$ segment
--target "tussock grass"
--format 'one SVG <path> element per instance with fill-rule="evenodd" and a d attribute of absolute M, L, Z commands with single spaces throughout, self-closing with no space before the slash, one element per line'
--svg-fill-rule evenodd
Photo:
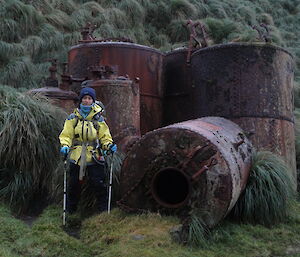
<path fill-rule="evenodd" d="M 6 3 L 0 6 L 0 15 L 5 17 L 8 18 L 18 21 L 18 26 L 20 26 L 19 34 L 19 38 L 23 37 L 25 35 L 29 35 L 34 32 L 34 28 L 44 22 L 44 19 L 32 5 L 27 5 L 17 0 L 9 0 L 4 2 Z"/>
<path fill-rule="evenodd" d="M 90 1 L 85 3 L 82 5 L 82 8 L 87 10 L 91 13 L 89 14 L 94 17 L 104 12 L 104 10 L 100 4 L 94 1 Z"/>
<path fill-rule="evenodd" d="M 59 147 L 58 136 L 62 126 L 66 114 L 56 107 L 50 104 L 46 99 L 28 96 L 18 92 L 6 86 L 0 86 L 0 97 L 1 101 L 0 108 L 0 157 L 1 161 L 0 168 L 0 187 L 0 198 L 5 201 L 18 213 L 29 211 L 35 206 L 39 209 L 39 204 L 45 204 L 51 185 L 51 181 L 55 180 L 55 175 L 54 171 L 59 160 Z"/>
<path fill-rule="evenodd" d="M 206 4 L 208 4 L 211 16 L 212 16 L 219 19 L 224 19 L 228 18 L 227 11 L 227 3 L 222 4 L 221 2 L 213 0 L 214 1 L 210 1 Z"/>
<path fill-rule="evenodd" d="M 16 21 L 12 18 L 6 18 L 2 16 L 2 19 L 0 25 L 0 34 L 2 35 L 1 40 L 8 42 L 15 42 L 19 39 L 20 29 L 18 25 L 18 22 Z"/>
<path fill-rule="evenodd" d="M 237 10 L 237 12 L 239 16 L 239 20 L 246 23 L 247 24 L 251 25 L 255 24 L 257 19 L 255 10 L 248 6 L 240 6 Z"/>
<path fill-rule="evenodd" d="M 169 38 L 173 41 L 178 42 L 186 42 L 189 37 L 189 32 L 185 25 L 187 21 L 178 19 L 179 20 L 172 20 L 170 24 L 168 25 L 167 29 Z"/>
<path fill-rule="evenodd" d="M 22 44 L 18 43 L 8 43 L 4 41 L 0 41 L 0 55 L 2 60 L 6 60 L 9 61 L 9 57 L 10 58 L 13 56 L 17 56 L 15 57 L 22 56 L 25 52 L 25 48 Z"/>
<path fill-rule="evenodd" d="M 75 45 L 77 44 L 80 39 L 81 41 L 81 34 L 78 32 L 74 32 L 72 33 L 65 33 L 64 36 L 64 43 L 67 45 Z"/>
<path fill-rule="evenodd" d="M 117 8 L 107 8 L 106 11 L 105 22 L 109 23 L 113 25 L 117 28 L 119 29 L 128 28 L 129 26 L 129 22 L 127 19 L 126 13 L 124 11 Z"/>
<path fill-rule="evenodd" d="M 98 25 L 95 35 L 101 38 L 110 37 L 129 37 L 137 43 L 151 45 L 168 51 L 179 44 L 187 44 L 189 33 L 183 25 L 187 19 L 200 20 L 208 25 L 210 37 L 214 43 L 224 43 L 232 41 L 239 42 L 251 42 L 256 41 L 256 32 L 251 30 L 250 26 L 262 23 L 268 24 L 271 30 L 270 34 L 273 44 L 286 47 L 294 54 L 297 66 L 295 79 L 299 81 L 299 65 L 300 61 L 299 48 L 300 32 L 298 28 L 300 24 L 299 15 L 300 9 L 298 1 L 281 0 L 283 1 L 263 0 L 258 2 L 248 1 L 231 1 L 227 0 L 221 1 L 213 0 L 207 1 L 185 0 L 159 0 L 155 1 L 143 0 L 110 1 L 106 0 L 99 1 L 79 0 L 55 0 L 51 1 L 39 0 L 34 1 L 24 0 L 9 0 L 0 5 L 0 17 L 2 21 L 0 25 L 1 39 L 4 43 L 10 43 L 6 47 L 17 47 L 18 51 L 14 52 L 10 51 L 5 52 L 0 64 L 0 72 L 4 77 L 11 59 L 18 57 L 24 58 L 33 57 L 32 64 L 40 63 L 51 57 L 58 57 L 66 62 L 66 54 L 61 53 L 71 45 L 76 43 L 80 37 L 79 30 L 89 22 Z M 27 74 L 24 85 L 37 86 L 41 83 L 40 76 L 34 76 Z M 8 79 L 5 83 L 15 87 L 16 83 L 12 82 Z M 34 36 L 41 37 L 34 40 Z M 21 49 L 28 49 L 22 53 Z"/>
<path fill-rule="evenodd" d="M 274 26 L 274 22 L 273 18 L 270 14 L 266 13 L 261 13 L 263 14 L 260 14 L 258 21 L 267 25 L 271 25 Z"/>
<path fill-rule="evenodd" d="M 17 57 L 13 59 L 9 60 L 9 61 L 6 66 L 2 69 L 2 73 L 0 75 L 0 83 L 3 84 L 8 85 L 12 85 L 16 88 L 25 86 L 24 85 L 24 81 L 29 80 L 30 76 L 34 71 L 34 67 L 32 62 L 30 58 L 26 56 L 21 56 L 23 57 Z M 29 87 L 28 84 L 27 87 Z"/>
<path fill-rule="evenodd" d="M 257 224 L 261 224 L 267 226 L 271 226 L 277 223 L 282 222 L 288 217 L 288 204 L 293 198 L 293 187 L 292 180 L 290 177 L 291 173 L 285 163 L 277 156 L 269 152 L 258 152 L 253 155 L 252 165 L 248 181 L 244 192 L 240 197 L 232 212 L 234 218 L 246 222 Z"/>
<path fill-rule="evenodd" d="M 197 246 L 195 247 L 203 246 L 207 246 L 210 234 L 210 230 L 207 227 L 205 223 L 203 222 L 201 218 L 196 215 L 192 215 L 190 218 L 190 220 L 188 226 L 188 230 L 187 239 L 186 243 L 191 246 Z"/>
<path fill-rule="evenodd" d="M 104 24 L 102 24 L 99 28 L 98 27 L 95 31 L 94 35 L 100 38 L 109 38 L 116 37 L 116 32 L 115 28 L 110 24 L 106 23 Z"/>
<path fill-rule="evenodd" d="M 34 60 L 33 65 L 36 65 L 42 62 L 49 65 L 50 64 L 46 61 L 49 59 L 56 58 L 57 54 L 64 49 L 64 42 L 66 34 L 65 35 L 57 30 L 53 25 L 47 23 L 41 26 L 38 35 L 43 41 L 40 46 L 39 51 L 32 59 Z M 43 84 L 38 80 L 36 81 L 40 83 L 41 86 Z M 37 75 L 39 74 L 35 74 L 35 76 Z"/>
<path fill-rule="evenodd" d="M 124 0 L 120 2 L 121 3 L 117 6 L 120 10 L 124 11 L 129 19 L 130 23 L 130 25 L 134 25 L 139 23 L 143 23 L 145 16 L 145 12 L 144 8 L 140 5 L 138 1 L 134 0 Z"/>
<path fill-rule="evenodd" d="M 185 0 L 173 0 L 171 1 L 170 2 L 170 7 L 172 16 L 176 19 L 177 18 L 192 18 L 194 17 L 196 13 L 196 9 L 194 5 L 189 1 Z"/>
<path fill-rule="evenodd" d="M 206 19 L 205 20 L 205 24 L 207 25 L 209 32 L 210 35 L 215 43 L 222 43 L 228 39 L 230 35 L 230 34 L 239 32 L 238 31 L 238 27 L 237 24 L 228 19 L 222 19 L 224 20 L 212 18 L 208 18 Z"/>
<path fill-rule="evenodd" d="M 69 15 L 74 11 L 76 10 L 77 6 L 74 2 L 73 0 L 53 0 L 51 6 L 52 7 L 55 9 L 58 9 L 68 14 Z"/>
<path fill-rule="evenodd" d="M 53 9 L 54 8 L 48 0 L 36 0 L 34 1 L 30 1 L 33 6 L 39 11 L 43 14 L 45 14 L 50 13 Z M 29 2 L 28 0 L 27 2 Z"/>
<path fill-rule="evenodd" d="M 151 4 L 148 10 L 146 15 L 145 22 L 148 23 L 154 27 L 158 30 L 162 29 L 165 33 L 164 28 L 169 24 L 172 19 L 171 12 L 168 3 L 162 0 L 160 0 L 155 3 L 156 4 Z"/>
<path fill-rule="evenodd" d="M 57 28 L 62 30 L 63 29 L 67 31 L 71 31 L 75 28 L 75 24 L 69 15 L 68 16 L 65 12 L 56 9 L 56 10 L 49 14 L 45 15 L 45 19 L 46 19 L 48 23 L 56 27 Z"/>
<path fill-rule="evenodd" d="M 21 46 L 22 44 L 25 48 L 28 54 L 33 57 L 39 54 L 39 52 L 43 47 L 45 44 L 45 42 L 41 37 L 37 36 L 29 36 L 21 41 Z"/>
<path fill-rule="evenodd" d="M 170 45 L 168 45 L 169 39 L 169 37 L 167 35 L 163 34 L 158 34 L 160 35 L 155 35 L 152 40 L 152 44 L 157 48 L 162 50 L 160 51 L 167 51 L 165 50 L 170 49 Z"/>
<path fill-rule="evenodd" d="M 79 30 L 85 26 L 87 22 L 90 22 L 91 20 L 91 18 L 90 11 L 86 9 L 82 8 L 77 8 L 71 15 L 71 17 L 74 23 L 76 24 L 77 30 Z"/>

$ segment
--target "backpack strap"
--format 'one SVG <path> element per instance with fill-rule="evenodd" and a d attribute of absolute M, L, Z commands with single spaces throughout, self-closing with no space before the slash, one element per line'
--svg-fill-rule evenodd
<path fill-rule="evenodd" d="M 92 121 L 93 125 L 96 130 L 97 132 L 99 128 L 100 127 L 98 122 L 103 122 L 104 120 L 103 116 L 99 113 L 98 113 L 93 116 Z M 76 119 L 75 123 L 74 124 L 74 129 L 77 125 L 79 120 L 81 120 L 82 121 L 86 119 L 80 118 L 74 113 L 73 113 L 69 115 L 68 120 Z"/>
<path fill-rule="evenodd" d="M 99 122 L 103 122 L 104 120 L 103 116 L 99 113 L 98 113 L 94 115 L 92 119 L 92 121 L 93 125 L 97 132 L 98 132 L 99 126 Z"/>
<path fill-rule="evenodd" d="M 73 127 L 75 128 L 77 126 L 79 117 L 74 113 L 72 113 L 68 116 L 67 120 L 69 120 L 76 119 L 75 123 Z"/>

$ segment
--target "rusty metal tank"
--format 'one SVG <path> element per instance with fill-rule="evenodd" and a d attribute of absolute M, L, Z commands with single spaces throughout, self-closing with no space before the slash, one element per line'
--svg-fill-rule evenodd
<path fill-rule="evenodd" d="M 191 59 L 193 84 L 194 88 L 194 98 L 193 102 L 195 110 L 195 116 L 200 117 L 213 115 L 225 117 L 235 122 L 245 131 L 250 134 L 255 134 L 250 138 L 258 150 L 268 150 L 273 152 L 282 156 L 290 166 L 294 177 L 296 176 L 294 134 L 293 97 L 293 80 L 294 68 L 293 59 L 289 52 L 281 48 L 272 45 L 260 44 L 233 43 L 231 44 L 219 45 L 199 50 L 193 53 Z"/>
<path fill-rule="evenodd" d="M 130 78 L 140 78 L 140 102 L 141 124 L 141 132 L 143 134 L 156 128 L 161 127 L 162 123 L 162 108 L 163 86 L 162 70 L 164 54 L 157 50 L 146 46 L 125 42 L 98 42 L 96 40 L 92 41 L 83 42 L 71 48 L 68 55 L 69 70 L 73 77 L 78 78 L 92 79 L 88 69 L 90 66 L 99 65 L 106 65 L 114 67 L 117 69 L 118 74 L 125 75 L 127 74 Z"/>
<path fill-rule="evenodd" d="M 109 127 L 114 140 L 122 151 L 126 153 L 133 143 L 140 138 L 140 98 L 138 82 L 123 77 L 123 78 L 100 79 L 100 80 L 91 81 L 90 86 L 96 90 L 97 100 L 101 101 L 105 107 L 105 113 L 106 121 Z"/>
<path fill-rule="evenodd" d="M 173 123 L 189 120 L 193 118 L 193 113 L 191 73 L 191 68 L 190 63 L 187 63 L 187 58 L 189 50 L 186 48 L 181 48 L 167 53 L 164 59 L 164 71 L 165 91 L 163 109 L 163 125 L 169 125 Z"/>
<path fill-rule="evenodd" d="M 76 101 L 78 101 L 78 97 L 77 94 L 71 91 L 62 90 L 62 89 L 54 87 L 45 87 L 41 88 L 33 89 L 27 92 L 30 94 L 39 94 L 44 96 L 50 99 L 51 103 L 65 110 L 69 114 L 73 112 L 73 111 L 76 107 Z"/>
<path fill-rule="evenodd" d="M 121 174 L 121 199 L 118 203 L 121 208 L 128 211 L 159 211 L 174 214 L 185 217 L 192 211 L 196 211 L 209 227 L 213 227 L 228 214 L 236 202 L 240 194 L 245 187 L 249 174 L 252 146 L 239 126 L 229 120 L 218 117 L 207 117 L 178 123 L 152 131 L 143 136 L 133 147 L 124 161 Z"/>

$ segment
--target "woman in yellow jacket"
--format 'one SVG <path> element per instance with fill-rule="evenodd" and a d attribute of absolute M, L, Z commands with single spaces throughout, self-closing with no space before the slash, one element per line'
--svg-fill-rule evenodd
<path fill-rule="evenodd" d="M 66 156 L 70 151 L 70 177 L 68 185 L 67 202 L 67 210 L 70 214 L 76 211 L 80 196 L 81 182 L 85 176 L 87 177 L 87 181 L 97 197 L 97 205 L 99 212 L 105 211 L 107 208 L 107 192 L 104 180 L 105 180 L 104 161 L 103 157 L 101 155 L 100 148 L 103 150 L 108 150 L 113 153 L 117 150 L 117 146 L 113 142 L 109 129 L 101 114 L 103 110 L 99 105 L 95 104 L 96 94 L 94 89 L 87 87 L 81 90 L 79 98 L 80 102 L 79 108 L 75 109 L 73 113 L 69 116 L 65 122 L 64 127 L 59 137 L 62 146 L 60 152 Z"/>

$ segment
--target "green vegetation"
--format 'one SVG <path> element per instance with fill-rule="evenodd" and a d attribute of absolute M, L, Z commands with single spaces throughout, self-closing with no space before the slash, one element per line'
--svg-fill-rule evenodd
<path fill-rule="evenodd" d="M 83 221 L 79 239 L 69 236 L 61 226 L 61 206 L 52 206 L 45 209 L 42 215 L 30 227 L 21 221 L 12 217 L 4 206 L 0 207 L 1 220 L 0 237 L 0 255 L 4 257 L 21 256 L 41 257 L 70 256 L 74 257 L 78 256 L 141 257 L 167 257 L 171 256 L 178 257 L 192 257 L 196 256 L 211 257 L 223 257 L 228 256 L 232 257 L 277 256 L 299 256 L 300 226 L 300 206 L 297 202 L 290 217 L 285 224 L 277 224 L 270 229 L 260 225 L 236 224 L 226 220 L 222 226 L 214 230 L 206 244 L 199 247 L 190 247 L 175 243 L 169 232 L 172 228 L 178 226 L 179 222 L 176 218 L 163 216 L 156 214 L 129 215 L 115 208 L 110 215 L 106 213 L 88 218 Z"/>
<path fill-rule="evenodd" d="M 296 200 L 293 189 L 295 186 L 289 176 L 291 173 L 284 161 L 279 157 L 270 152 L 265 151 L 263 152 L 254 152 L 251 165 L 249 177 L 246 187 L 228 217 L 236 222 L 249 223 L 255 225 L 260 224 L 267 227 L 271 227 L 281 222 L 285 222 L 289 217 L 289 213 L 290 209 Z M 193 208 L 189 214 L 189 216 L 184 219 L 182 227 L 179 232 L 179 236 L 178 241 L 187 243 L 188 245 L 197 246 L 201 245 L 206 246 L 208 241 L 215 232 L 208 228 L 202 219 L 203 215 L 201 208 Z"/>
<path fill-rule="evenodd" d="M 240 197 L 232 212 L 234 219 L 254 224 L 261 224 L 267 226 L 271 226 L 279 222 L 284 222 L 288 215 L 288 203 L 293 200 L 293 189 L 296 186 L 292 184 L 292 180 L 289 176 L 290 172 L 286 164 L 277 156 L 269 152 L 255 152 L 253 155 L 249 178 L 247 182 L 246 189 Z"/>
<path fill-rule="evenodd" d="M 49 103 L 45 98 L 30 95 L 18 92 L 16 89 L 6 86 L 0 86 L 0 157 L 1 161 L 0 166 L 0 199 L 5 201 L 18 213 L 32 211 L 38 211 L 49 198 L 50 194 L 55 195 L 59 183 L 56 183 L 62 174 L 61 170 L 57 169 L 57 165 L 60 161 L 58 136 L 66 115 L 62 110 Z"/>
<path fill-rule="evenodd" d="M 232 42 L 252 42 L 258 40 L 258 32 L 250 27 L 264 23 L 271 29 L 270 36 L 274 44 L 286 48 L 295 56 L 295 106 L 300 108 L 300 4 L 299 0 L 268 0 L 258 1 L 242 0 L 236 1 L 226 0 L 222 1 L 214 0 L 159 0 L 155 1 L 145 0 L 128 0 L 124 1 L 108 0 L 89 1 L 85 0 L 0 0 L 0 35 L 0 84 L 8 85 L 18 88 L 33 88 L 41 86 L 47 76 L 48 60 L 55 57 L 60 62 L 66 61 L 68 48 L 72 45 L 76 44 L 81 37 L 80 30 L 89 22 L 96 25 L 94 34 L 97 38 L 118 37 L 129 37 L 137 43 L 148 45 L 166 51 L 179 46 L 186 46 L 189 38 L 189 32 L 185 25 L 188 19 L 200 20 L 206 25 L 213 44 Z"/>
<path fill-rule="evenodd" d="M 0 199 L 8 205 L 0 207 L 1 220 L 0 237 L 0 256 L 161 256 L 209 256 L 299 256 L 300 228 L 300 203 L 292 203 L 292 211 L 288 216 L 286 199 L 290 199 L 289 182 L 284 176 L 285 168 L 272 157 L 265 154 L 256 156 L 247 189 L 234 210 L 233 215 L 239 216 L 241 221 L 251 224 L 237 224 L 226 221 L 213 231 L 208 232 L 198 216 L 192 216 L 188 228 L 187 241 L 192 246 L 184 246 L 173 241 L 169 233 L 169 229 L 179 225 L 179 220 L 173 217 L 163 217 L 158 214 L 128 215 L 115 208 L 111 215 L 103 214 L 91 217 L 81 223 L 81 236 L 79 240 L 67 235 L 61 227 L 61 208 L 56 206 L 48 207 L 31 228 L 12 216 L 7 208 L 11 208 L 15 214 L 41 210 L 46 201 L 60 202 L 62 194 L 62 173 L 63 167 L 58 155 L 59 144 L 57 138 L 66 115 L 48 103 L 46 99 L 21 93 L 29 89 L 41 86 L 47 75 L 48 63 L 49 58 L 56 58 L 60 62 L 66 61 L 68 48 L 81 38 L 80 29 L 90 22 L 96 25 L 94 35 L 99 38 L 116 37 L 129 37 L 136 43 L 148 45 L 166 51 L 188 44 L 189 32 L 185 25 L 188 19 L 199 20 L 205 24 L 213 44 L 232 42 L 258 42 L 258 32 L 250 27 L 264 22 L 269 27 L 272 43 L 287 49 L 295 56 L 295 106 L 300 108 L 300 4 L 299 0 L 220 1 L 216 0 L 123 0 L 98 0 L 94 1 L 78 0 L 0 0 L 0 157 Z M 93 201 L 84 187 L 82 202 L 81 217 L 74 217 L 74 224 L 78 226 L 78 220 L 89 215 L 84 213 L 85 207 L 93 207 Z M 296 140 L 297 156 L 300 156 L 300 110 L 296 108 Z M 119 170 L 123 156 L 116 156 L 115 170 Z M 260 225 L 251 225 L 253 223 L 269 226 L 276 223 L 271 229 Z"/>
<path fill-rule="evenodd" d="M 53 201 L 57 202 L 62 199 L 62 187 L 64 166 L 59 155 L 59 150 L 60 144 L 58 138 L 60 132 L 67 114 L 59 108 L 54 106 L 45 98 L 41 96 L 22 93 L 15 88 L 0 85 L 0 157 L 1 161 L 0 166 L 0 200 L 4 200 L 17 214 L 26 213 L 30 212 L 35 213 L 41 211 L 48 203 Z M 118 195 L 118 178 L 124 156 L 119 153 L 115 153 L 113 160 L 114 188 L 114 196 Z M 82 205 L 82 210 L 86 207 L 93 207 L 95 203 L 94 195 L 84 186 L 83 190 Z M 111 156 L 106 156 L 108 167 L 110 167 L 112 161 Z"/>
<path fill-rule="evenodd" d="M 298 28 L 300 24 L 300 4 L 298 0 L 233 1 L 229 0 L 220 1 L 214 0 L 207 1 L 201 0 L 159 0 L 155 1 L 145 0 L 126 0 L 122 1 L 108 0 L 87 1 L 81 0 L 55 0 L 51 1 L 41 0 L 0 0 L 0 17 L 1 21 L 0 28 L 1 37 L 0 44 L 0 83 L 17 87 L 24 87 L 28 88 L 37 87 L 41 84 L 47 73 L 47 59 L 54 58 L 65 62 L 67 54 L 68 47 L 77 43 L 80 38 L 80 30 L 89 22 L 96 25 L 94 35 L 99 38 L 114 37 L 129 37 L 137 43 L 152 46 L 165 51 L 170 50 L 174 47 L 186 45 L 189 38 L 189 33 L 185 25 L 188 19 L 200 20 L 205 23 L 214 44 L 234 41 L 257 41 L 258 33 L 250 27 L 262 23 L 267 24 L 271 31 L 270 35 L 274 44 L 284 47 L 293 53 L 297 64 L 296 81 L 300 81 L 299 67 L 300 63 L 300 33 Z"/>

